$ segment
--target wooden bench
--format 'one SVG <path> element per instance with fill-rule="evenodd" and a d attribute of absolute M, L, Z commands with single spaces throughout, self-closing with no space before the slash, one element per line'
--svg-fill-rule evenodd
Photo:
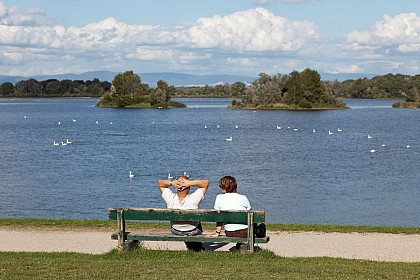
<path fill-rule="evenodd" d="M 254 243 L 268 243 L 269 237 L 256 238 L 254 235 L 254 223 L 265 223 L 265 211 L 258 210 L 242 211 L 230 211 L 208 210 L 203 209 L 195 210 L 160 209 L 156 208 L 109 208 L 108 211 L 109 220 L 118 220 L 118 231 L 111 236 L 111 238 L 118 241 L 118 248 L 121 250 L 128 248 L 129 241 L 173 241 L 206 242 L 247 243 L 247 251 L 250 253 L 254 252 Z M 242 238 L 227 237 L 224 235 L 217 237 L 208 237 L 204 235 L 188 236 L 171 235 L 169 222 L 167 233 L 157 232 L 131 232 L 126 230 L 126 221 L 201 221 L 202 223 L 215 222 L 248 224 L 248 238 Z"/>

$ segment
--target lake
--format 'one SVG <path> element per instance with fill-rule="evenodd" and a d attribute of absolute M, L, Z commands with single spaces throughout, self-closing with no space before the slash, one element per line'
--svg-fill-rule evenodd
<path fill-rule="evenodd" d="M 219 193 L 218 181 L 222 176 L 231 175 L 238 179 L 238 192 L 247 195 L 253 208 L 266 210 L 268 223 L 299 223 L 406 226 L 420 226 L 420 110 L 406 109 L 393 109 L 392 104 L 397 100 L 345 100 L 350 110 L 309 111 L 227 110 L 230 99 L 177 99 L 189 107 L 182 109 L 115 109 L 95 107 L 96 99 L 0 99 L 0 209 L 2 217 L 20 217 L 86 219 L 107 219 L 107 207 L 165 207 L 157 185 L 157 179 L 187 173 L 192 178 L 210 178 L 210 187 L 200 208 L 213 208 L 215 196 Z M 134 178 L 127 177 L 130 170 L 135 174 Z"/>

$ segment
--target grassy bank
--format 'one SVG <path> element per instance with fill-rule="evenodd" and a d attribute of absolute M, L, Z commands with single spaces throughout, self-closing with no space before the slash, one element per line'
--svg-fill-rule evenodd
<path fill-rule="evenodd" d="M 81 220 L 59 219 L 28 219 L 6 218 L 0 218 L 0 227 L 5 227 L 17 229 L 20 228 L 41 228 L 43 227 L 61 229 L 90 229 L 115 231 L 117 227 L 116 221 L 100 220 Z M 267 229 L 271 231 L 309 231 L 332 232 L 351 233 L 349 232 L 369 233 L 373 232 L 382 233 L 407 234 L 420 234 L 420 227 L 396 227 L 374 226 L 361 226 L 339 225 L 300 224 L 268 224 Z M 147 229 L 168 229 L 168 223 L 163 223 L 127 222 L 127 227 L 134 229 L 146 228 Z M 214 230 L 214 225 L 212 224 L 204 224 L 204 230 Z"/>
<path fill-rule="evenodd" d="M 119 254 L 115 251 L 102 255 L 95 255 L 68 253 L 0 253 L 0 279 L 169 279 L 309 279 L 416 279 L 420 273 L 420 263 L 392 263 L 326 258 L 289 258 L 279 257 L 268 251 L 263 251 L 256 254 L 246 255 L 239 252 L 205 252 L 195 253 L 184 251 L 149 251 L 140 249 L 129 253 Z"/>
<path fill-rule="evenodd" d="M 250 255 L 239 252 L 223 252 L 207 251 L 196 253 L 185 251 L 161 251 L 139 249 L 120 254 L 117 250 L 101 255 L 96 255 L 73 253 L 38 253 L 16 252 L 0 252 L 0 279 L 133 279 L 287 279 L 417 279 L 420 274 L 420 263 L 398 263 L 351 260 L 335 258 L 288 258 L 277 256 L 273 253 L 268 251 L 263 251 Z M 93 220 L 16 219 L 0 218 L 0 227 L 25 230 L 29 228 L 40 229 L 44 228 L 61 229 L 82 229 L 116 231 L 116 221 Z M 374 232 L 408 234 L 420 234 L 420 228 L 388 227 L 322 225 L 277 225 L 268 225 L 268 230 L 279 231 L 313 231 L 336 232 Z M 136 228 L 169 228 L 167 223 L 129 223 L 129 227 Z M 214 226 L 209 224 L 204 227 L 212 230 Z"/>

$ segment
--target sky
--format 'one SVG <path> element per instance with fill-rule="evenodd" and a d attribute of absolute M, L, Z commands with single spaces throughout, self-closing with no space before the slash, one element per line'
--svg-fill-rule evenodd
<path fill-rule="evenodd" d="M 0 75 L 28 76 L 99 71 L 123 72 L 132 69 L 135 73 L 174 72 L 192 74 L 224 74 L 247 75 L 257 77 L 259 73 L 276 74 L 287 74 L 295 70 L 301 71 L 307 68 L 328 73 L 360 73 L 381 75 L 389 73 L 420 74 L 420 1 L 414 0 L 118 0 L 0 0 Z"/>

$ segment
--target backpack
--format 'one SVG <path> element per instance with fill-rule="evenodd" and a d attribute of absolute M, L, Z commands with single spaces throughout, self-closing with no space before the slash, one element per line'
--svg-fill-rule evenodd
<path fill-rule="evenodd" d="M 266 227 L 264 223 L 260 223 L 259 225 L 256 223 L 254 223 L 254 236 L 258 238 L 261 238 L 266 236 Z"/>

